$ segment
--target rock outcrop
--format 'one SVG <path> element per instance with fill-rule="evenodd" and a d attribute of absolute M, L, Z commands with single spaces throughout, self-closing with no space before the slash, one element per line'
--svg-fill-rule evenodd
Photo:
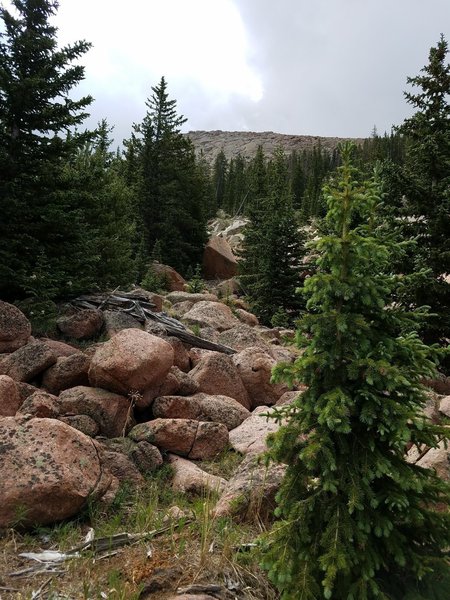
<path fill-rule="evenodd" d="M 249 158 L 254 157 L 259 146 L 261 146 L 266 156 L 270 157 L 277 147 L 281 147 L 287 155 L 295 151 L 300 152 L 304 150 L 311 150 L 320 144 L 321 148 L 331 151 L 335 150 L 339 143 L 347 139 L 351 139 L 358 144 L 362 144 L 364 140 L 360 138 L 337 138 L 301 135 L 290 135 L 271 132 L 247 132 L 243 131 L 235 132 L 217 130 L 213 131 L 191 131 L 186 134 L 192 142 L 197 152 L 202 154 L 212 164 L 222 149 L 227 159 L 235 158 L 239 155 Z"/>

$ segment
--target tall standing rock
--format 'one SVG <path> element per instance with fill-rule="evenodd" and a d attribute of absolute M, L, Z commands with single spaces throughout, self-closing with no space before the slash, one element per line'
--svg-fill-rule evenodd
<path fill-rule="evenodd" d="M 212 236 L 205 247 L 203 258 L 203 269 L 206 279 L 229 279 L 233 277 L 237 274 L 237 261 L 228 242 L 225 238 L 217 236 Z"/>
<path fill-rule="evenodd" d="M 163 382 L 174 362 L 174 352 L 171 345 L 160 338 L 146 332 L 136 329 L 124 329 L 98 348 L 92 358 L 89 370 L 89 381 L 92 386 L 103 388 L 121 394 L 127 394 L 133 391 L 142 391 L 148 388 L 157 386 Z"/>

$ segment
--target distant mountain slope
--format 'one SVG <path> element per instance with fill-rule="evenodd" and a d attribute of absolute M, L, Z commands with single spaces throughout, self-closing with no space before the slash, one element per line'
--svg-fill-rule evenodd
<path fill-rule="evenodd" d="M 215 158 L 222 148 L 228 159 L 236 157 L 239 153 L 245 157 L 251 157 L 255 155 L 258 146 L 262 145 L 265 155 L 270 156 L 277 146 L 282 146 L 288 155 L 295 150 L 300 151 L 312 148 L 320 143 L 321 147 L 333 151 L 339 143 L 345 139 L 352 139 L 358 144 L 363 142 L 363 138 L 344 138 L 281 134 L 272 132 L 232 132 L 216 130 L 214 131 L 192 131 L 186 134 L 190 138 L 198 152 L 202 151 L 209 162 L 213 162 Z"/>

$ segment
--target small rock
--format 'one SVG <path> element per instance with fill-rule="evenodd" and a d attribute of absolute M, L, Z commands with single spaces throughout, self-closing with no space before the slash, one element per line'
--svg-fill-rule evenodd
<path fill-rule="evenodd" d="M 0 417 L 14 416 L 19 409 L 22 401 L 16 382 L 10 377 L 6 375 L 0 375 Z"/>
<path fill-rule="evenodd" d="M 215 518 L 226 516 L 231 516 L 238 519 L 253 521 L 261 520 L 266 521 L 271 518 L 276 505 L 275 496 L 280 486 L 286 470 L 286 466 L 272 464 L 268 466 L 258 461 L 258 456 L 248 455 L 243 461 L 232 478 L 228 482 L 222 495 L 213 510 L 213 514 Z"/>
<path fill-rule="evenodd" d="M 26 344 L 31 334 L 31 325 L 29 321 L 21 311 L 16 306 L 0 300 L 0 353 L 6 353 L 13 352 Z"/>
<path fill-rule="evenodd" d="M 194 517 L 194 513 L 188 510 L 184 510 L 179 507 L 175 505 L 175 506 L 170 507 L 166 514 L 163 518 L 163 522 L 166 523 L 172 521 L 177 521 L 181 519 L 190 519 Z M 182 460 L 184 459 L 179 459 Z"/>
<path fill-rule="evenodd" d="M 269 434 L 275 433 L 281 426 L 274 420 L 262 415 L 273 413 L 274 409 L 265 407 L 258 407 L 253 412 L 250 418 L 246 419 L 243 423 L 229 433 L 229 439 L 231 447 L 238 452 L 245 454 L 261 454 L 267 450 L 267 446 L 266 439 Z"/>
<path fill-rule="evenodd" d="M 63 334 L 71 338 L 79 340 L 86 339 L 90 339 L 98 335 L 103 325 L 103 315 L 102 311 L 95 309 L 84 309 L 76 312 L 74 314 L 61 316 L 57 320 L 57 327 Z"/>
<path fill-rule="evenodd" d="M 172 488 L 177 491 L 190 493 L 201 494 L 206 490 L 215 493 L 222 493 L 226 484 L 226 479 L 209 474 L 190 461 L 173 454 L 169 454 L 168 459 L 169 463 L 172 467 L 174 472 L 174 476 L 172 480 Z"/>
<path fill-rule="evenodd" d="M 3 357 L 0 363 L 0 374 L 4 374 L 8 375 L 17 381 L 28 382 L 55 363 L 57 359 L 53 351 L 47 345 L 40 341 L 36 340 Z"/>

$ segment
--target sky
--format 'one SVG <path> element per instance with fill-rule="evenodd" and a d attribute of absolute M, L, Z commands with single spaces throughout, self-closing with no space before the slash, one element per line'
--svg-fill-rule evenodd
<path fill-rule="evenodd" d="M 93 126 L 104 117 L 115 127 L 114 137 L 117 143 L 130 136 L 132 124 L 141 122 L 146 112 L 145 102 L 163 75 L 167 79 L 169 97 L 176 100 L 179 113 L 188 119 L 183 130 L 273 131 L 279 133 L 341 137 L 368 137 L 375 126 L 383 134 L 412 113 L 404 98 L 408 76 L 415 76 L 427 62 L 430 47 L 436 44 L 442 32 L 450 43 L 450 0 L 60 0 L 56 19 L 59 43 L 64 44 L 83 39 L 92 43 L 92 49 L 80 60 L 85 67 L 85 78 L 73 95 L 91 94 L 95 99 L 87 125 Z"/>

